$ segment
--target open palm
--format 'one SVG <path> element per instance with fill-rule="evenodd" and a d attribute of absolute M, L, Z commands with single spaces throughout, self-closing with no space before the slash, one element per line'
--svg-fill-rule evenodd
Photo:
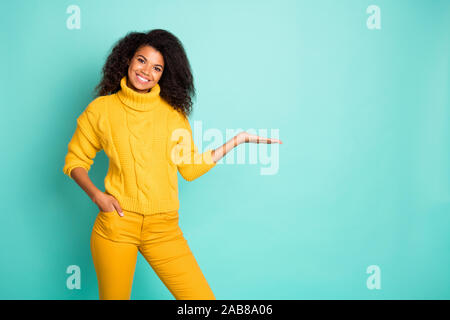
<path fill-rule="evenodd" d="M 264 143 L 268 144 L 277 143 L 282 144 L 282 141 L 278 139 L 269 138 L 261 137 L 256 135 L 250 134 L 244 131 L 244 132 L 239 133 L 237 137 L 241 144 L 242 143 Z"/>

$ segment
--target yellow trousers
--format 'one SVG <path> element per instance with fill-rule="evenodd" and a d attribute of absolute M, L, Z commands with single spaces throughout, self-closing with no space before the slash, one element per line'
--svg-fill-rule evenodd
<path fill-rule="evenodd" d="M 151 215 L 144 215 L 124 210 L 124 217 L 119 216 L 117 212 L 99 212 L 95 221 L 92 232 L 90 245 L 95 269 L 96 269 L 100 299 L 104 300 L 109 299 L 130 299 L 132 285 L 138 250 L 142 254 L 164 284 L 177 300 L 215 300 L 215 297 L 189 247 L 179 226 L 179 216 L 178 211 L 159 213 Z"/>

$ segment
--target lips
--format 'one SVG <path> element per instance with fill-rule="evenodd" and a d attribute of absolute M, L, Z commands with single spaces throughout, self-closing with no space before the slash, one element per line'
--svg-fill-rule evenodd
<path fill-rule="evenodd" d="M 136 73 L 136 77 L 140 83 L 141 82 L 143 84 L 148 84 L 146 83 L 150 82 L 150 80 Z"/>

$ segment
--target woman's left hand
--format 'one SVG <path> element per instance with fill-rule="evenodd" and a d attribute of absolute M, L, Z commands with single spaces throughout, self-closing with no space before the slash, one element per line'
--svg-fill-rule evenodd
<path fill-rule="evenodd" d="M 245 132 L 241 132 L 236 136 L 239 144 L 242 143 L 248 143 L 246 142 L 255 143 L 264 143 L 268 144 L 277 143 L 282 144 L 282 141 L 278 139 L 275 139 L 262 137 L 255 135 L 250 134 L 244 131 Z"/>

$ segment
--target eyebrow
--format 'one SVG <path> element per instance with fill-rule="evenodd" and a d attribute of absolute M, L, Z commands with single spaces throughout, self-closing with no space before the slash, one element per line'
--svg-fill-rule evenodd
<path fill-rule="evenodd" d="M 144 57 L 145 62 L 146 61 L 148 60 L 142 55 L 141 54 L 137 55 L 142 57 L 143 59 Z M 159 67 L 163 68 L 163 66 L 159 64 L 155 64 L 155 66 L 161 66 Z"/>

